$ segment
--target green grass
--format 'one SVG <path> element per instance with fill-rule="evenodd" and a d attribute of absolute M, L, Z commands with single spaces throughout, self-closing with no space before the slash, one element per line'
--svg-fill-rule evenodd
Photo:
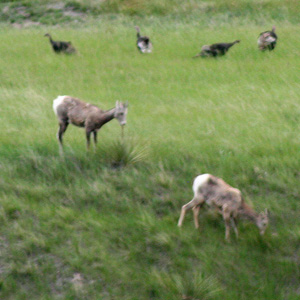
<path fill-rule="evenodd" d="M 28 26 L 28 22 L 36 22 L 47 25 L 55 25 L 65 23 L 73 23 L 71 24 L 83 23 L 92 19 L 101 19 L 107 14 L 114 18 L 119 15 L 135 17 L 150 17 L 150 20 L 154 16 L 164 17 L 173 20 L 185 20 L 190 23 L 192 19 L 203 26 L 211 26 L 236 21 L 246 24 L 253 22 L 257 24 L 265 24 L 271 21 L 282 22 L 288 21 L 293 24 L 299 24 L 300 20 L 299 14 L 300 4 L 298 0 L 233 0 L 217 0 L 213 1 L 203 0 L 190 0 L 186 1 L 176 0 L 154 0 L 150 1 L 146 0 L 70 0 L 66 1 L 60 0 L 13 0 L 15 1 L 0 0 L 0 22 L 8 22 Z"/>
<path fill-rule="evenodd" d="M 74 28 L 56 27 L 17 30 L 6 26 L 0 27 L 0 91 L 1 97 L 0 174 L 0 299 L 164 299 L 279 299 L 290 300 L 299 299 L 299 244 L 300 240 L 299 213 L 299 64 L 299 27 L 286 21 L 277 25 L 279 39 L 276 51 L 263 53 L 257 51 L 256 40 L 259 33 L 271 27 L 273 23 L 262 26 L 250 22 L 246 25 L 233 23 L 200 27 L 194 21 L 168 22 L 163 18 L 132 19 L 104 17 L 101 21 Z M 206 171 L 223 178 L 230 184 L 241 189 L 247 201 L 259 211 L 268 208 L 271 212 L 270 227 L 262 239 L 253 224 L 239 223 L 240 239 L 224 242 L 224 225 L 221 217 L 205 211 L 200 217 L 200 231 L 193 229 L 191 213 L 187 215 L 183 228 L 179 230 L 176 226 L 181 206 L 192 198 L 192 181 L 195 176 Z M 100 130 L 98 150 L 86 153 L 84 130 L 70 126 L 64 136 L 65 156 L 60 158 L 56 137 L 57 121 L 52 109 L 52 101 L 59 95 L 72 95 L 106 109 L 113 107 L 116 100 L 129 100 L 128 122 L 124 141 L 120 140 L 120 127 L 115 119 Z M 241 43 L 233 47 L 225 57 L 214 59 L 192 59 L 203 44 L 240 39 Z M 55 55 L 43 34 L 52 32 L 54 39 L 71 40 L 80 54 L 73 56 Z M 135 48 L 135 24 L 139 24 L 143 32 L 153 39 L 154 51 L 151 55 L 140 55 Z M 81 280 L 74 279 L 79 272 Z"/>

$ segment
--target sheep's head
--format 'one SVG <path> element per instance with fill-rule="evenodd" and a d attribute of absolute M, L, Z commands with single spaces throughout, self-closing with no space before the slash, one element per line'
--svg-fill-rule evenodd
<path fill-rule="evenodd" d="M 115 111 L 114 116 L 119 122 L 121 126 L 127 125 L 126 124 L 126 120 L 128 109 L 128 102 L 124 103 L 117 101 L 116 102 L 116 107 Z"/>
<path fill-rule="evenodd" d="M 265 212 L 261 212 L 258 217 L 257 222 L 257 227 L 259 228 L 260 232 L 261 236 L 262 235 L 264 234 L 269 222 L 268 212 L 266 208 Z"/>

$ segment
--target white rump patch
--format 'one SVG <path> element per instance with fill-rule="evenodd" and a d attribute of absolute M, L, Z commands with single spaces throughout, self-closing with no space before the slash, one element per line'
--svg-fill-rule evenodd
<path fill-rule="evenodd" d="M 194 181 L 193 186 L 193 190 L 195 195 L 198 191 L 200 186 L 201 186 L 209 180 L 210 176 L 210 174 L 203 174 L 198 176 L 197 176 Z"/>
<path fill-rule="evenodd" d="M 57 115 L 57 108 L 61 103 L 62 105 L 63 100 L 68 96 L 59 96 L 54 100 L 53 101 L 53 109 L 56 115 Z"/>

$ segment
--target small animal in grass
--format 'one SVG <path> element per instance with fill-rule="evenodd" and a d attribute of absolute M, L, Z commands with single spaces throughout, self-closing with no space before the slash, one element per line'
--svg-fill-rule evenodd
<path fill-rule="evenodd" d="M 152 44 L 149 37 L 147 36 L 141 36 L 140 33 L 140 28 L 137 26 L 135 26 L 135 28 L 137 32 L 137 46 L 138 50 L 142 53 L 151 53 L 153 48 Z"/>
<path fill-rule="evenodd" d="M 63 143 L 63 135 L 67 128 L 70 123 L 79 127 L 84 127 L 86 132 L 87 148 L 89 151 L 90 143 L 90 137 L 93 132 L 95 147 L 97 143 L 97 133 L 102 126 L 113 119 L 116 118 L 119 122 L 123 129 L 126 124 L 126 120 L 128 109 L 128 102 L 124 103 L 117 101 L 115 107 L 111 109 L 107 110 L 103 110 L 96 106 L 82 101 L 76 98 L 69 96 L 58 96 L 53 102 L 53 107 L 54 111 L 57 116 L 59 123 L 59 128 L 57 136 L 61 150 Z"/>
<path fill-rule="evenodd" d="M 260 33 L 258 40 L 258 46 L 259 50 L 263 51 L 268 50 L 270 51 L 274 49 L 276 45 L 278 37 L 277 36 L 275 32 L 276 28 L 277 27 L 273 26 L 271 31 L 267 31 Z"/>
<path fill-rule="evenodd" d="M 238 231 L 236 224 L 238 218 L 242 218 L 247 219 L 256 225 L 259 229 L 261 235 L 263 235 L 268 225 L 268 214 L 267 210 L 259 214 L 253 210 L 250 206 L 246 204 L 241 194 L 240 190 L 232 187 L 221 179 L 209 174 L 204 174 L 196 177 L 193 184 L 194 198 L 189 202 L 182 206 L 180 218 L 178 224 L 181 228 L 187 210 L 193 209 L 194 221 L 195 227 L 199 229 L 198 217 L 200 209 L 205 205 L 211 208 L 217 209 L 222 215 L 225 222 L 225 226 L 226 230 L 224 239 L 229 240 L 231 226 L 234 230 L 237 237 L 238 235 Z"/>
<path fill-rule="evenodd" d="M 213 57 L 222 56 L 226 54 L 232 46 L 238 43 L 240 43 L 240 40 L 237 40 L 231 43 L 218 43 L 210 45 L 205 45 L 201 48 L 201 52 L 192 58 L 203 57 Z"/>
<path fill-rule="evenodd" d="M 76 49 L 73 46 L 71 42 L 59 41 L 54 41 L 49 33 L 47 33 L 46 32 L 45 37 L 49 37 L 50 44 L 51 44 L 54 51 L 54 52 L 60 54 L 58 53 L 72 54 L 76 53 Z"/>

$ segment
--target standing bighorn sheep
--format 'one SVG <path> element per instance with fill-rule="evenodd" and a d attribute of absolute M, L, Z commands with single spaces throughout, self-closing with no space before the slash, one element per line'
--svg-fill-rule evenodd
<path fill-rule="evenodd" d="M 200 208 L 205 204 L 213 208 L 217 208 L 218 210 L 223 216 L 226 228 L 225 238 L 228 240 L 230 235 L 230 225 L 232 226 L 235 232 L 236 236 L 238 236 L 238 231 L 236 225 L 237 218 L 240 217 L 247 219 L 254 223 L 259 228 L 261 236 L 263 235 L 268 224 L 268 215 L 267 211 L 258 214 L 249 206 L 245 203 L 239 190 L 230 186 L 221 179 L 209 174 L 204 174 L 196 177 L 193 184 L 194 198 L 182 207 L 180 218 L 178 224 L 179 227 L 181 227 L 187 210 L 193 209 L 195 227 L 199 229 L 198 217 Z"/>
<path fill-rule="evenodd" d="M 88 150 L 90 146 L 90 136 L 92 132 L 94 135 L 94 142 L 96 146 L 97 140 L 97 133 L 100 128 L 105 124 L 115 118 L 117 119 L 122 127 L 126 124 L 126 118 L 128 110 L 128 103 L 116 102 L 116 107 L 106 111 L 102 110 L 98 107 L 69 96 L 58 96 L 53 102 L 53 107 L 54 111 L 58 118 L 59 122 L 59 129 L 57 135 L 61 148 L 62 146 L 62 139 L 63 135 L 67 128 L 70 123 L 79 127 L 84 127 L 86 132 L 87 146 Z"/>

